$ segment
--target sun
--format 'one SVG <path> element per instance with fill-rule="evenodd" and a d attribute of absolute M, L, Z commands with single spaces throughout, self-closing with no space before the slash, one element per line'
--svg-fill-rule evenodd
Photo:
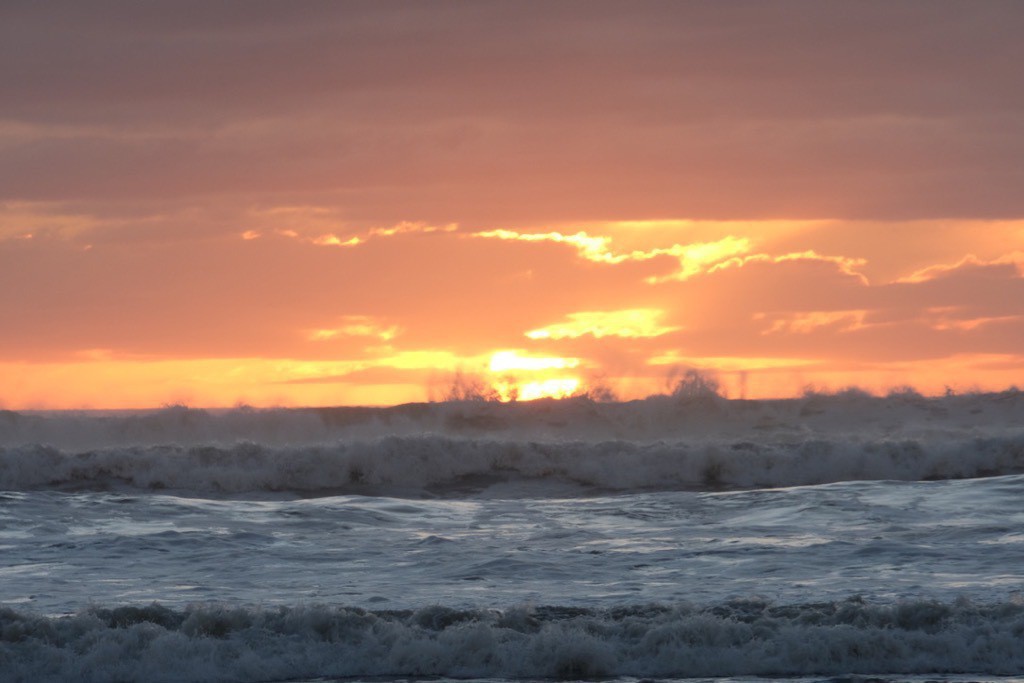
<path fill-rule="evenodd" d="M 580 366 L 580 359 L 551 356 L 534 356 L 526 355 L 517 350 L 500 350 L 493 353 L 488 367 L 491 385 L 501 401 L 526 401 L 544 398 L 567 398 L 577 393 L 581 385 L 581 379 L 570 371 Z"/>
<path fill-rule="evenodd" d="M 518 400 L 526 401 L 544 398 L 567 398 L 575 395 L 578 391 L 581 383 L 579 379 L 574 377 L 562 377 L 528 382 L 519 385 Z"/>

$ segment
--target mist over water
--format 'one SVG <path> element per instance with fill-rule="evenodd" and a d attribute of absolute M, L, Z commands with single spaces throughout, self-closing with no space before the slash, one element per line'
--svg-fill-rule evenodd
<path fill-rule="evenodd" d="M 772 401 L 727 400 L 708 393 L 617 403 L 572 399 L 502 404 L 470 401 L 369 408 L 195 410 L 180 406 L 141 412 L 0 413 L 0 681 L 85 680 L 246 681 L 431 677 L 497 680 L 782 677 L 803 680 L 987 680 L 1024 674 L 1024 394 L 1018 391 L 928 398 L 909 392 L 880 397 L 851 391 Z"/>

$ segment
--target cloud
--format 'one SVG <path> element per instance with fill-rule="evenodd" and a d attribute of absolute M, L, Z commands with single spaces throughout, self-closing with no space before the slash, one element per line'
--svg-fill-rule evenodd
<path fill-rule="evenodd" d="M 313 244 L 320 246 L 353 247 L 357 246 L 375 238 L 416 233 L 428 234 L 436 232 L 455 232 L 459 227 L 455 224 L 450 224 L 443 226 L 434 226 L 421 223 L 404 221 L 396 225 L 385 228 L 373 228 L 362 234 L 355 234 L 342 238 L 332 233 L 328 233 L 305 239 Z M 280 233 L 290 237 L 300 238 L 301 236 L 293 230 Z"/>
<path fill-rule="evenodd" d="M 432 225 L 423 222 L 403 221 L 387 226 L 364 227 L 347 220 L 343 212 L 328 206 L 305 205 L 251 206 L 240 219 L 253 227 L 240 234 L 243 239 L 254 239 L 266 233 L 272 233 L 319 246 L 334 247 L 355 247 L 374 239 L 392 237 L 399 235 L 457 232 L 458 224 Z"/>
<path fill-rule="evenodd" d="M 1024 280 L 1005 266 L 979 271 L 964 269 L 952 277 L 914 283 L 872 283 L 857 272 L 858 262 L 847 257 L 820 258 L 795 251 L 795 255 L 754 255 L 683 281 L 664 282 L 646 291 L 667 311 L 663 324 L 679 328 L 659 337 L 620 342 L 624 364 L 637 374 L 636 365 L 652 358 L 671 359 L 701 367 L 700 358 L 773 358 L 780 361 L 815 362 L 815 372 L 867 363 L 895 363 L 920 358 L 938 359 L 959 353 L 1018 353 L 1024 307 Z M 602 357 L 602 363 L 616 362 L 606 349 L 610 342 L 566 337 L 549 343 L 583 357 Z"/>
<path fill-rule="evenodd" d="M 42 203 L 16 202 L 0 202 L 0 241 L 8 239 L 24 239 L 36 236 L 47 236 L 54 235 L 70 237 L 87 232 L 103 224 L 101 220 L 93 216 L 71 212 L 53 205 Z"/>
<path fill-rule="evenodd" d="M 821 255 L 812 250 L 778 255 L 756 254 L 723 260 L 711 267 L 712 272 L 729 268 L 741 268 L 753 263 L 784 263 L 790 261 L 796 261 L 817 262 L 834 264 L 841 273 L 860 279 L 863 284 L 867 284 L 867 279 L 857 270 L 866 264 L 866 259 L 840 256 L 833 256 Z"/>
<path fill-rule="evenodd" d="M 6 59 L 20 67 L 0 73 L 0 146 L 0 200 L 229 202 L 268 197 L 283 203 L 315 197 L 361 221 L 385 226 L 410 217 L 430 223 L 497 226 L 561 220 L 611 220 L 679 216 L 716 219 L 1020 217 L 1024 101 L 1013 65 L 1024 60 L 1024 14 L 1012 3 L 988 3 L 981 9 L 948 2 L 891 8 L 870 3 L 847 7 L 796 0 L 773 7 L 643 3 L 640 12 L 605 2 L 560 2 L 538 14 L 492 2 L 468 8 L 459 3 L 276 6 L 256 2 L 244 12 L 189 3 L 189 17 L 154 6 L 89 8 L 61 0 L 42 9 L 29 3 L 5 11 L 0 37 Z"/>
<path fill-rule="evenodd" d="M 759 359 L 757 367 L 811 361 L 849 368 L 976 354 L 1019 355 L 1024 295 L 1024 89 L 1019 87 L 1024 13 L 1016 3 L 828 3 L 788 0 L 770 4 L 559 1 L 534 12 L 512 3 L 254 3 L 112 4 L 59 1 L 4 6 L 0 50 L 13 69 L 0 70 L 0 289 L 0 319 L 7 320 L 0 357 L 22 361 L 123 362 L 129 358 L 209 359 L 288 358 L 289 373 L 251 370 L 278 383 L 309 377 L 348 376 L 353 386 L 407 363 L 409 375 L 468 361 L 486 368 L 494 351 L 515 349 L 522 358 L 577 358 L 582 369 L 645 377 L 664 368 L 650 359 Z"/>
<path fill-rule="evenodd" d="M 565 234 L 555 231 L 539 233 L 518 232 L 507 228 L 473 233 L 470 237 L 490 239 L 513 240 L 528 242 L 548 242 L 573 246 L 580 257 L 596 263 L 619 264 L 628 261 L 647 261 L 662 257 L 673 257 L 679 261 L 679 270 L 667 275 L 648 277 L 647 282 L 654 283 L 675 280 L 684 280 L 736 254 L 749 251 L 751 247 L 750 239 L 731 236 L 724 237 L 714 242 L 683 244 L 625 251 L 613 249 L 614 238 L 604 235 L 591 235 L 582 231 L 572 234 Z"/>
<path fill-rule="evenodd" d="M 670 351 L 650 358 L 647 363 L 652 366 L 659 366 L 699 368 L 731 373 L 787 370 L 800 367 L 810 369 L 821 364 L 821 361 L 813 358 L 800 358 L 744 356 L 686 356 L 674 351 Z"/>
<path fill-rule="evenodd" d="M 519 347 L 528 339 L 530 354 L 577 358 L 594 365 L 626 369 L 642 367 L 648 358 L 674 353 L 686 358 L 733 356 L 796 358 L 887 358 L 970 350 L 1007 351 L 1024 301 L 1024 281 L 1007 255 L 980 266 L 970 260 L 935 277 L 912 282 L 870 283 L 860 273 L 864 259 L 805 251 L 766 253 L 750 237 L 751 252 L 707 264 L 702 272 L 685 279 L 662 277 L 678 271 L 677 257 L 632 258 L 671 249 L 670 234 L 657 234 L 655 243 L 599 234 L 597 261 L 582 257 L 579 245 L 550 237 L 575 233 L 510 231 L 542 236 L 531 240 L 475 237 L 473 232 L 413 223 L 339 234 L 367 238 L 355 249 L 328 249 L 311 242 L 324 226 L 315 226 L 306 236 L 274 234 L 269 223 L 252 224 L 262 237 L 245 241 L 237 230 L 196 241 L 100 242 L 85 252 L 80 242 L 55 235 L 0 242 L 0 285 L 23 294 L 0 300 L 0 315 L 20 323 L 5 332 L 6 357 L 38 360 L 68 356 L 79 349 L 110 349 L 118 356 L 275 356 L 305 359 L 354 358 L 421 348 L 442 348 L 457 358 L 477 358 L 496 349 Z"/>
<path fill-rule="evenodd" d="M 925 310 L 920 318 L 933 329 L 939 331 L 953 330 L 967 332 L 975 330 L 981 327 L 1011 323 L 1018 324 L 1024 321 L 1024 311 L 1018 314 L 995 316 L 981 316 L 973 315 L 961 307 L 934 307 Z"/>
<path fill-rule="evenodd" d="M 319 246 L 329 246 L 350 247 L 359 245 L 362 241 L 358 236 L 351 237 L 343 241 L 334 234 L 325 234 L 312 239 L 311 242 Z"/>
<path fill-rule="evenodd" d="M 327 341 L 341 336 L 370 338 L 382 342 L 389 342 L 395 339 L 400 332 L 400 327 L 396 325 L 388 325 L 370 316 L 359 315 L 343 316 L 340 321 L 340 326 L 336 327 L 315 329 L 308 331 L 308 340 L 313 341 Z"/>
<path fill-rule="evenodd" d="M 629 254 L 613 254 L 609 248 L 612 238 L 605 236 L 591 236 L 584 232 L 578 232 L 574 234 L 563 234 L 558 232 L 536 233 L 524 233 L 506 229 L 498 229 L 474 233 L 473 237 L 488 239 L 513 240 L 528 242 L 550 242 L 558 244 L 567 244 L 576 248 L 580 257 L 592 261 L 602 263 L 618 263 L 630 258 Z M 647 256 L 645 251 L 642 256 L 635 260 L 641 260 Z"/>
<path fill-rule="evenodd" d="M 396 387 L 395 401 L 420 398 L 431 373 L 453 372 L 460 367 L 493 375 L 512 374 L 522 383 L 552 379 L 583 381 L 588 374 L 602 375 L 624 397 L 660 390 L 666 366 L 718 367 L 732 383 L 743 372 L 789 379 L 796 387 L 828 372 L 885 372 L 929 360 L 938 367 L 958 353 L 1018 358 L 1024 331 L 1024 281 L 1010 256 L 987 259 L 948 259 L 959 267 L 929 271 L 935 276 L 900 283 L 866 280 L 860 258 L 813 251 L 766 252 L 751 238 L 752 252 L 714 263 L 690 278 L 647 281 L 653 275 L 675 272 L 677 259 L 623 259 L 611 264 L 582 257 L 576 245 L 565 241 L 476 238 L 470 230 L 384 230 L 353 249 L 324 248 L 307 237 L 279 235 L 260 223 L 261 238 L 245 241 L 237 230 L 197 241 L 101 242 L 85 252 L 77 240 L 55 234 L 0 242 L 0 287 L 20 296 L 0 298 L 0 316 L 19 322 L 5 331 L 4 353 L 7 360 L 112 366 L 174 358 L 183 363 L 205 359 L 227 373 L 235 372 L 216 359 L 279 359 L 287 372 L 248 362 L 236 366 L 278 386 L 317 386 L 322 393 L 296 393 L 305 400 L 321 400 L 332 387 L 354 402 L 381 400 L 387 386 Z M 658 234 L 654 244 L 615 236 L 603 243 L 609 256 L 666 249 L 666 234 Z"/>
<path fill-rule="evenodd" d="M 897 282 L 908 283 L 921 283 L 939 278 L 948 277 L 966 269 L 979 270 L 991 267 L 1003 267 L 999 270 L 1005 270 L 1007 266 L 1021 277 L 1024 277 L 1024 251 L 1015 251 L 994 259 L 982 260 L 972 254 L 966 256 L 958 262 L 951 264 L 938 264 L 929 266 L 916 271 L 907 276 L 898 279 Z"/>
<path fill-rule="evenodd" d="M 575 304 L 601 301 L 617 306 L 633 298 L 624 283 L 640 281 L 642 274 L 623 265 L 621 272 L 607 273 L 584 267 L 572 251 L 460 237 L 459 232 L 404 230 L 388 235 L 374 235 L 356 249 L 329 249 L 298 238 L 264 231 L 259 239 L 244 240 L 236 230 L 195 240 L 141 242 L 96 241 L 93 250 L 83 250 L 79 241 L 51 235 L 28 240 L 0 240 L 0 285 L 19 296 L 0 297 L 0 315 L 19 323 L 6 330 L 2 352 L 8 357 L 43 360 L 85 348 L 110 348 L 119 353 L 180 356 L 252 356 L 321 357 L 341 353 L 356 353 L 397 325 L 405 348 L 448 348 L 456 354 L 473 355 L 489 348 L 520 344 L 523 332 L 564 316 Z M 314 330 L 339 330 L 337 335 L 312 345 L 307 338 Z M 360 325 L 375 326 L 375 336 L 352 334 Z"/>
<path fill-rule="evenodd" d="M 627 338 L 656 337 L 679 329 L 679 327 L 660 325 L 659 320 L 665 316 L 665 311 L 659 309 L 639 308 L 614 311 L 588 311 L 569 313 L 564 323 L 557 323 L 525 332 L 525 336 L 533 340 L 575 338 L 590 335 L 597 339 L 609 336 Z"/>
<path fill-rule="evenodd" d="M 864 328 L 869 311 L 865 310 L 856 310 L 852 311 L 818 311 L 791 313 L 781 315 L 759 314 L 755 315 L 755 319 L 764 319 L 771 324 L 761 333 L 766 335 L 777 334 L 807 334 L 824 329 L 828 329 L 835 333 L 840 334 Z"/>

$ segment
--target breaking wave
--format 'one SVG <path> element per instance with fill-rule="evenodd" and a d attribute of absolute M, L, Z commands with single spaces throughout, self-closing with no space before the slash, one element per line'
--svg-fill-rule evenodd
<path fill-rule="evenodd" d="M 853 443 L 818 439 L 792 443 L 764 444 L 743 441 L 717 443 L 663 442 L 644 444 L 621 441 L 597 442 L 528 442 L 440 437 L 393 437 L 320 446 L 272 447 L 248 442 L 229 446 L 153 446 L 104 449 L 75 453 L 43 445 L 0 449 L 0 489 L 21 490 L 52 488 L 75 490 L 141 489 L 204 493 L 290 492 L 302 495 L 368 494 L 377 495 L 450 495 L 477 492 L 500 485 L 558 484 L 591 492 L 788 487 L 854 480 L 934 480 L 1024 473 L 1024 435 L 949 441 L 894 440 Z"/>
<path fill-rule="evenodd" d="M 1007 675 L 1024 673 L 1024 606 L 1014 601 L 986 604 L 910 601 L 891 604 L 869 604 L 856 597 L 844 601 L 778 606 L 759 599 L 735 600 L 710 606 L 648 605 L 596 610 L 565 607 L 518 608 L 509 610 L 459 610 L 438 606 L 412 611 L 372 611 L 342 607 L 310 606 L 272 609 L 198 605 L 178 612 L 155 604 L 145 607 L 94 607 L 69 617 L 43 617 L 0 608 L 0 656 L 6 680 L 268 681 L 317 676 L 567 678 L 626 676 L 687 677 L 964 673 Z"/>
<path fill-rule="evenodd" d="M 178 407 L 142 413 L 0 413 L 0 488 L 86 490 L 120 488 L 206 493 L 290 492 L 296 494 L 450 495 L 554 485 L 560 494 L 655 490 L 709 490 L 807 485 L 856 480 L 938 480 L 1024 473 L 1024 392 L 1015 392 L 927 399 L 914 394 L 876 398 L 858 392 L 775 401 L 733 401 L 704 397 L 686 402 L 662 397 L 635 402 L 602 404 L 584 400 L 544 401 L 515 404 L 458 403 L 414 404 L 392 408 L 357 408 L 206 411 Z"/>

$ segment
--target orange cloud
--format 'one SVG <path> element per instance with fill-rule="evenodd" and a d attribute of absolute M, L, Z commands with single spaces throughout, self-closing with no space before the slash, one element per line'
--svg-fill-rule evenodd
<path fill-rule="evenodd" d="M 330 246 L 349 247 L 359 245 L 363 241 L 359 236 L 354 236 L 344 241 L 340 238 L 333 234 L 329 233 L 310 239 L 312 243 L 319 246 Z"/>
<path fill-rule="evenodd" d="M 661 222 L 646 236 L 621 226 L 610 233 L 514 230 L 502 238 L 427 224 L 396 224 L 388 228 L 338 229 L 337 238 L 367 238 L 355 248 L 331 249 L 313 243 L 322 228 L 306 233 L 260 221 L 249 225 L 261 238 L 245 240 L 241 230 L 133 242 L 120 233 L 83 252 L 81 239 L 47 231 L 33 239 L 0 241 L 0 286 L 18 296 L 0 297 L 0 315 L 19 324 L 5 329 L 4 358 L 28 362 L 0 398 L 11 404 L 43 403 L 44 385 L 59 393 L 63 382 L 85 384 L 64 394 L 86 404 L 89 393 L 143 406 L 178 400 L 213 402 L 391 402 L 426 399 L 430 377 L 466 368 L 507 398 L 581 391 L 589 377 L 599 377 L 620 396 L 628 399 L 664 389 L 663 374 L 673 365 L 717 368 L 733 395 L 755 396 L 866 373 L 875 382 L 908 383 L 923 366 L 904 365 L 925 358 L 939 364 L 957 354 L 989 354 L 1012 364 L 1024 331 L 1024 281 L 1011 256 L 946 261 L 916 281 L 888 282 L 864 277 L 870 258 L 814 249 L 776 249 L 765 226 L 751 225 L 749 234 L 691 234 Z M 123 391 L 97 380 L 100 367 L 125 387 Z M 124 371 L 152 380 L 150 389 L 121 375 Z M 697 273 L 681 278 L 686 252 Z M 1007 252 L 1024 248 L 1024 240 L 1007 244 Z M 1006 369 L 1003 382 L 1019 376 Z"/>
<path fill-rule="evenodd" d="M 332 233 L 326 233 L 308 240 L 312 243 L 319 246 L 339 246 L 344 247 L 357 246 L 377 237 L 387 237 L 415 233 L 427 234 L 441 232 L 455 232 L 458 228 L 456 224 L 450 224 L 443 226 L 433 226 L 422 223 L 402 222 L 393 226 L 385 228 L 373 228 L 360 234 L 353 234 L 345 240 Z M 289 236 L 300 237 L 297 233 L 292 232 Z"/>
<path fill-rule="evenodd" d="M 766 335 L 775 334 L 808 334 L 828 327 L 835 333 L 843 333 L 865 328 L 865 319 L 870 311 L 864 310 L 856 310 L 850 311 L 840 310 L 838 311 L 817 311 L 793 313 L 780 316 L 772 316 L 768 314 L 756 314 L 754 319 L 766 319 L 773 318 L 769 327 L 761 333 Z"/>
<path fill-rule="evenodd" d="M 0 203 L 0 241 L 11 239 L 30 239 L 36 235 L 55 235 L 68 238 L 83 234 L 103 226 L 110 226 L 112 222 L 86 213 L 70 211 L 57 203 L 49 202 L 9 201 Z"/>
<path fill-rule="evenodd" d="M 648 364 L 654 366 L 672 366 L 698 368 L 727 373 L 752 372 L 767 370 L 788 369 L 803 367 L 809 368 L 820 364 L 820 361 L 810 358 L 763 357 L 751 356 L 686 356 L 674 350 L 663 354 L 652 357 L 648 360 Z"/>
<path fill-rule="evenodd" d="M 809 261 L 833 264 L 843 273 L 858 278 L 864 284 L 868 284 L 867 278 L 857 270 L 867 264 L 866 259 L 841 256 L 833 256 L 821 255 L 812 250 L 808 250 L 803 252 L 787 253 L 779 255 L 757 254 L 736 258 L 732 258 L 718 262 L 709 270 L 713 272 L 729 268 L 741 268 L 751 263 L 784 263 L 788 261 Z"/>
<path fill-rule="evenodd" d="M 569 313 L 566 322 L 553 324 L 526 332 L 525 336 L 533 340 L 575 338 L 588 335 L 598 338 L 610 336 L 627 338 L 656 337 L 680 329 L 678 326 L 666 326 L 659 323 L 660 319 L 664 317 L 665 311 L 659 309 L 640 308 L 615 311 L 589 311 Z"/>
<path fill-rule="evenodd" d="M 385 325 L 370 316 L 353 315 L 342 317 L 340 327 L 315 329 L 308 332 L 307 337 L 310 341 L 326 341 L 340 336 L 373 338 L 383 342 L 390 342 L 399 334 L 400 328 L 396 325 Z"/>
<path fill-rule="evenodd" d="M 322 402 L 386 402 L 423 398 L 423 376 L 464 367 L 496 382 L 492 362 L 520 376 L 517 391 L 560 392 L 588 373 L 608 377 L 623 396 L 643 395 L 669 364 L 709 365 L 735 378 L 753 363 L 750 394 L 817 377 L 905 381 L 943 371 L 1013 381 L 1024 376 L 1024 107 L 1016 64 L 1024 63 L 1020 10 L 1012 3 L 915 3 L 881 14 L 874 3 L 804 3 L 796 9 L 752 3 L 651 3 L 632 13 L 613 3 L 588 3 L 585 18 L 568 6 L 531 14 L 489 2 L 464 11 L 406 2 L 399 11 L 373 3 L 249 4 L 243 16 L 220 8 L 184 24 L 176 8 L 153 2 L 144 12 L 80 12 L 69 40 L 67 17 L 45 3 L 23 3 L 4 15 L 5 57 L 19 68 L 0 73 L 0 355 L 3 401 L 88 402 L 91 395 L 143 406 L 166 400 Z M 199 24 L 217 39 L 195 41 Z M 1001 363 L 1002 375 L 977 359 Z"/>
<path fill-rule="evenodd" d="M 986 326 L 1004 323 L 1017 323 L 1024 322 L 1024 314 L 1016 315 L 977 317 L 966 318 L 958 317 L 954 311 L 939 309 L 930 309 L 925 319 L 931 328 L 938 331 L 955 330 L 967 332 Z"/>
<path fill-rule="evenodd" d="M 568 244 L 576 248 L 580 257 L 597 263 L 617 263 L 627 259 L 628 255 L 621 254 L 617 255 L 610 251 L 611 238 L 604 236 L 593 236 L 583 232 L 578 232 L 574 234 L 563 234 L 559 232 L 535 233 L 524 233 L 506 229 L 491 230 L 473 233 L 472 237 L 489 239 L 512 240 L 527 242 L 551 242 L 561 244 Z"/>
<path fill-rule="evenodd" d="M 316 245 L 330 247 L 351 247 L 363 244 L 372 239 L 417 233 L 422 234 L 455 232 L 459 229 L 457 224 L 432 225 L 424 222 L 402 221 L 389 226 L 363 227 L 347 218 L 337 207 L 310 205 L 276 205 L 250 208 L 246 211 L 245 220 L 252 227 L 242 233 L 243 239 L 253 239 L 266 231 Z"/>
<path fill-rule="evenodd" d="M 897 282 L 908 283 L 922 283 L 949 275 L 957 271 L 967 268 L 979 268 L 989 266 L 1013 266 L 1019 276 L 1024 277 L 1024 251 L 1016 251 L 988 260 L 980 259 L 973 254 L 969 254 L 956 263 L 950 264 L 937 264 L 920 269 L 909 275 L 898 279 Z"/>
<path fill-rule="evenodd" d="M 617 264 L 627 261 L 644 261 L 664 256 L 677 258 L 681 267 L 678 271 L 669 275 L 648 278 L 648 282 L 654 283 L 672 280 L 684 280 L 705 270 L 710 266 L 737 254 L 749 251 L 751 247 L 750 239 L 728 236 L 714 242 L 685 244 L 673 244 L 667 247 L 621 251 L 613 248 L 614 239 L 609 236 L 595 236 L 582 231 L 572 234 L 565 234 L 558 232 L 530 233 L 504 229 L 473 233 L 471 237 L 532 242 L 549 242 L 576 247 L 579 257 L 596 263 Z"/>

